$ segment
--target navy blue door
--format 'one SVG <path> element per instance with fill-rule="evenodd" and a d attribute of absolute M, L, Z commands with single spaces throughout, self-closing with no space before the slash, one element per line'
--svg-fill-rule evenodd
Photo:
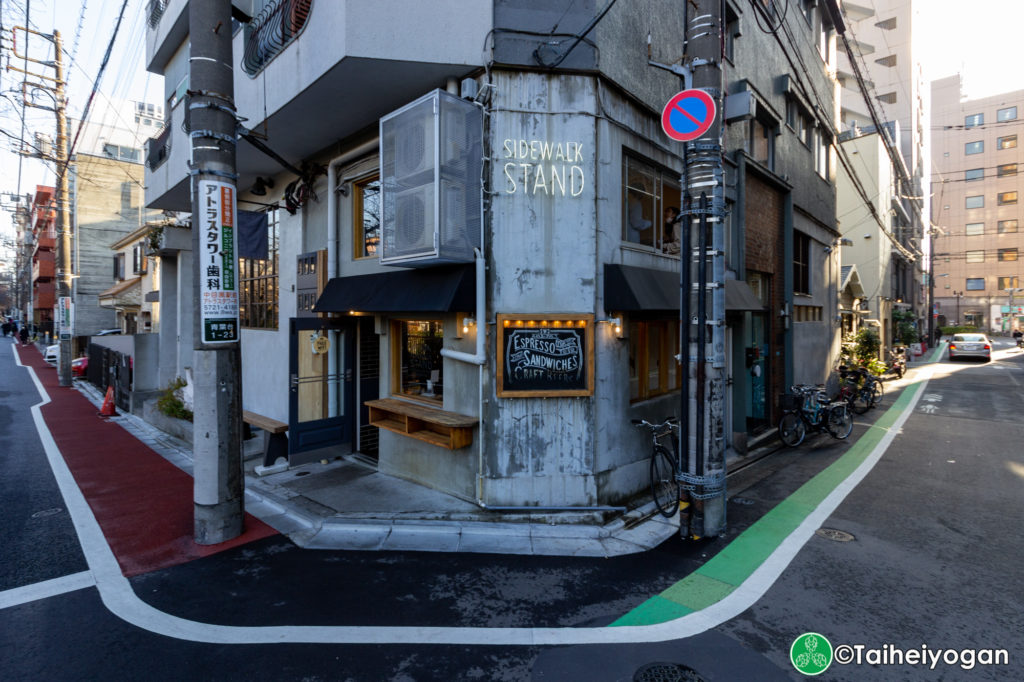
<path fill-rule="evenodd" d="M 352 443 L 356 415 L 353 373 L 355 350 L 355 324 L 350 321 L 337 321 L 314 318 L 290 318 L 290 338 L 289 456 L 325 447 Z"/>

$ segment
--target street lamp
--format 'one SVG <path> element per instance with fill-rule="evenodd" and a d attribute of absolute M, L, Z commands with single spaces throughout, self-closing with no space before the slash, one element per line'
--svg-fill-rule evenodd
<path fill-rule="evenodd" d="M 964 296 L 964 291 L 953 291 L 952 295 L 956 297 L 957 304 L 956 305 L 956 326 L 960 326 L 960 318 L 959 320 L 960 312 L 960 298 Z"/>
<path fill-rule="evenodd" d="M 1007 323 L 1005 332 L 1013 332 L 1013 323 L 1015 316 L 1013 312 L 1013 303 L 1014 293 L 1017 292 L 1024 291 L 1024 288 L 1014 287 L 1008 287 L 1006 290 L 1008 294 L 1009 301 L 1008 299 Z"/>

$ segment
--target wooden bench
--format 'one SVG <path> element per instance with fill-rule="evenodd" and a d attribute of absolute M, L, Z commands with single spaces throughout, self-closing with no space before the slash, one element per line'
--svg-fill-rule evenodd
<path fill-rule="evenodd" d="M 264 459 L 263 467 L 274 466 L 278 458 L 288 458 L 288 442 L 286 433 L 289 428 L 288 424 L 250 411 L 243 410 L 243 422 L 251 426 L 257 427 L 265 432 L 263 453 Z"/>
<path fill-rule="evenodd" d="M 471 445 L 473 437 L 473 427 L 479 422 L 477 418 L 394 399 L 381 399 L 364 402 L 369 408 L 369 424 L 374 426 L 449 449 L 458 449 Z"/>

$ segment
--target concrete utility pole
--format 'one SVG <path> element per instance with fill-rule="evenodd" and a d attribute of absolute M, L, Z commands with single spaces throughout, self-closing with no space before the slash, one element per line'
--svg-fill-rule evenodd
<path fill-rule="evenodd" d="M 188 9 L 191 42 L 189 108 L 193 161 L 191 171 L 194 314 L 193 394 L 194 398 L 194 533 L 197 544 L 210 545 L 229 540 L 243 533 L 244 511 L 244 489 L 242 473 L 240 352 L 235 238 L 236 218 L 236 122 L 233 88 L 230 0 L 190 1 Z"/>
<path fill-rule="evenodd" d="M 696 253 L 698 269 L 696 320 L 695 408 L 696 412 L 695 451 L 690 472 L 682 476 L 683 483 L 695 486 L 691 496 L 693 503 L 689 529 L 691 537 L 711 537 L 721 535 L 726 529 L 725 502 L 724 378 L 725 304 L 724 220 L 725 216 L 723 154 L 723 94 L 722 41 L 723 21 L 721 0 L 699 0 L 688 13 L 686 54 L 692 58 L 692 87 L 702 89 L 715 100 L 716 114 L 713 124 L 704 136 L 686 144 L 686 193 L 689 199 L 688 222 L 691 231 L 697 230 L 696 249 L 690 240 L 684 258 Z M 683 352 L 689 354 L 689 344 L 684 342 Z M 707 306 L 710 288 L 710 312 Z"/>
<path fill-rule="evenodd" d="M 57 293 L 58 299 L 59 344 L 58 378 L 60 386 L 68 387 L 72 385 L 71 362 L 71 338 L 73 330 L 71 326 L 71 280 L 72 276 L 70 203 L 68 174 L 69 170 L 69 158 L 67 124 L 65 104 L 65 84 L 62 60 L 62 44 L 59 31 L 54 31 L 53 38 L 55 53 L 54 61 L 57 127 L 56 153 L 58 173 L 57 201 L 58 207 L 58 260 L 59 264 Z"/>

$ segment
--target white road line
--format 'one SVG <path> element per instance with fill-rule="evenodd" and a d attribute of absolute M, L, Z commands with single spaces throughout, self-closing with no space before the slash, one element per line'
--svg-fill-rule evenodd
<path fill-rule="evenodd" d="M 646 626 L 530 628 L 323 626 L 264 626 L 240 627 L 209 624 L 183 619 L 158 610 L 139 599 L 124 576 L 92 513 L 64 461 L 42 417 L 40 407 L 51 401 L 33 369 L 28 367 L 43 401 L 31 408 L 47 456 L 80 539 L 82 547 L 103 602 L 113 614 L 136 626 L 152 632 L 188 641 L 225 644 L 290 643 L 519 645 L 556 645 L 610 643 L 636 643 L 674 640 L 700 634 L 742 613 L 763 596 L 813 534 L 876 464 L 913 410 L 932 372 L 927 372 L 920 384 L 907 388 L 916 391 L 909 404 L 861 465 L 826 498 L 741 586 L 712 606 L 665 623 Z"/>
<path fill-rule="evenodd" d="M 0 592 L 0 609 L 3 609 L 94 586 L 96 583 L 90 571 L 85 571 L 69 575 Z"/>

